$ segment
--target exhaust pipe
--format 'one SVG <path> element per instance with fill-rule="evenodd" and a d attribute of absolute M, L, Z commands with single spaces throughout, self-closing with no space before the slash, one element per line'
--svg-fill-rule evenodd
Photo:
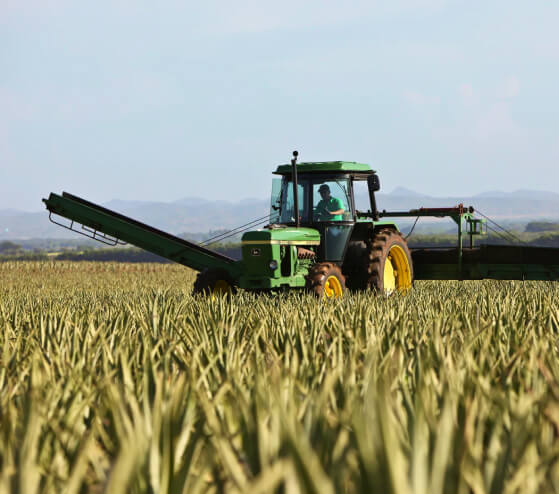
<path fill-rule="evenodd" d="M 297 169 L 296 164 L 298 155 L 298 151 L 294 150 L 293 153 L 293 158 L 291 159 L 292 169 L 293 194 L 294 204 L 294 211 L 296 227 L 299 228 L 300 226 L 299 210 L 298 205 L 298 194 Z"/>

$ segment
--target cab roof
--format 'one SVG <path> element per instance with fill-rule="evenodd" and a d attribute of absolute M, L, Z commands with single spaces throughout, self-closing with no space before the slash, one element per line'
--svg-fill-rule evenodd
<path fill-rule="evenodd" d="M 374 173 L 374 172 L 369 165 L 361 163 L 345 161 L 327 161 L 323 162 L 305 162 L 297 163 L 297 172 L 300 173 L 327 172 L 341 172 Z M 278 166 L 276 170 L 272 173 L 282 175 L 290 175 L 292 171 L 292 164 L 284 164 Z"/>

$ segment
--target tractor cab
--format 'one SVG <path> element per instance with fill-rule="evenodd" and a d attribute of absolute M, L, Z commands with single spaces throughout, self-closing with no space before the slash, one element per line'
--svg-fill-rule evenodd
<path fill-rule="evenodd" d="M 308 225 L 315 223 L 349 221 L 354 221 L 353 201 L 351 201 L 351 186 L 349 177 L 324 176 L 318 177 L 307 177 L 301 176 L 298 182 L 298 202 L 300 225 Z M 274 179 L 279 182 L 278 195 L 271 200 L 275 203 L 276 209 L 272 204 L 271 219 L 277 219 L 277 223 L 286 224 L 295 223 L 293 187 L 290 178 Z M 335 214 L 330 214 L 335 211 L 339 211 Z"/>
<path fill-rule="evenodd" d="M 356 223 L 362 213 L 356 210 L 355 188 L 356 182 L 365 182 L 374 176 L 378 186 L 378 178 L 369 166 L 361 163 L 340 161 L 330 162 L 310 162 L 297 164 L 297 201 L 294 196 L 293 175 L 293 165 L 280 165 L 274 173 L 282 177 L 273 179 L 270 215 L 271 224 L 317 229 L 322 241 L 317 251 L 318 258 L 323 261 L 342 262 Z M 295 201 L 297 203 L 298 219 L 295 215 Z M 375 192 L 370 190 L 369 197 Z M 372 210 L 377 208 L 373 203 Z"/>

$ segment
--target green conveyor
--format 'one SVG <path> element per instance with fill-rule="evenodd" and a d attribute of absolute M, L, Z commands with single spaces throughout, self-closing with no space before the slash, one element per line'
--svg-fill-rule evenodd
<path fill-rule="evenodd" d="M 121 243 L 128 243 L 199 271 L 209 268 L 222 268 L 233 275 L 240 270 L 239 262 L 231 258 L 175 236 L 68 193 L 63 192 L 62 196 L 51 192 L 48 199 L 42 199 L 50 213 L 51 220 L 57 224 L 107 244 L 114 245 Z M 69 227 L 52 219 L 52 214 L 64 217 L 71 221 Z M 74 223 L 82 225 L 78 230 Z"/>

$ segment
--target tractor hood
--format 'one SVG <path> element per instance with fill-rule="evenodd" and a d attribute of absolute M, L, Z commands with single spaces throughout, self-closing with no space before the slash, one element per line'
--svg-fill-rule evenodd
<path fill-rule="evenodd" d="M 318 231 L 310 228 L 282 227 L 278 228 L 257 230 L 248 232 L 243 235 L 242 240 L 242 244 L 265 244 L 288 245 L 320 245 L 320 235 Z"/>

